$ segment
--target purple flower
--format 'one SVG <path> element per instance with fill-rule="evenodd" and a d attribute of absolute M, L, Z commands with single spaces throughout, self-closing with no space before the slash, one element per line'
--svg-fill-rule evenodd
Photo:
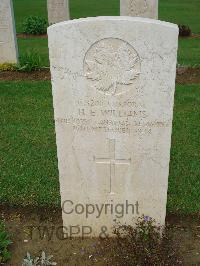
<path fill-rule="evenodd" d="M 148 216 L 144 216 L 145 223 L 146 222 L 148 222 L 152 220 L 152 218 Z"/>

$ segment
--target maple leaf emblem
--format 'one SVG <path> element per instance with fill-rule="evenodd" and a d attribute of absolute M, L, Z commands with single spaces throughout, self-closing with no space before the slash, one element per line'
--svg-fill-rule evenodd
<path fill-rule="evenodd" d="M 85 76 L 90 80 L 94 82 L 94 87 L 98 90 L 103 92 L 107 94 L 114 95 L 117 93 L 119 85 L 127 85 L 132 84 L 135 79 L 139 76 L 140 72 L 140 60 L 138 55 L 132 46 L 125 42 L 121 40 L 112 38 L 108 38 L 100 41 L 93 46 L 88 52 L 85 59 L 85 64 L 84 68 Z"/>

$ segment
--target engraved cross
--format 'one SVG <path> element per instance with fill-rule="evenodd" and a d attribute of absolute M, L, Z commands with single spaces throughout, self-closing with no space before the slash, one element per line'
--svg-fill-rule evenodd
<path fill-rule="evenodd" d="M 115 139 L 109 139 L 109 158 L 98 158 L 94 157 L 96 163 L 104 165 L 104 164 L 108 165 L 109 163 L 110 167 L 110 186 L 109 191 L 110 189 L 110 194 L 114 194 L 114 192 L 112 190 L 112 181 L 115 177 L 116 176 L 115 169 L 116 165 L 130 165 L 131 161 L 131 157 L 130 159 L 116 159 L 115 153 L 115 149 L 116 143 Z"/>

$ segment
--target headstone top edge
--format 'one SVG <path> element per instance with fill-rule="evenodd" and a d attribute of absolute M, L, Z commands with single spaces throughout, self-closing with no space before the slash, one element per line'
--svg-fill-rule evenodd
<path fill-rule="evenodd" d="M 123 21 L 138 22 L 155 25 L 161 25 L 167 27 L 173 28 L 174 30 L 178 31 L 178 25 L 173 23 L 163 21 L 147 18 L 138 17 L 122 16 L 101 16 L 97 17 L 91 17 L 75 19 L 73 20 L 60 22 L 52 25 L 48 27 L 48 33 L 58 27 L 60 27 L 66 25 L 66 26 L 69 25 L 78 24 L 86 22 L 107 21 Z"/>

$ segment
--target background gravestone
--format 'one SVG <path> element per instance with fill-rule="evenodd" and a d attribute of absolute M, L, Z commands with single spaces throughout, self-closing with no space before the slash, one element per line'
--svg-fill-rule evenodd
<path fill-rule="evenodd" d="M 144 17 L 148 18 L 157 19 L 158 17 L 158 0 L 120 0 L 120 12 L 121 16 L 127 16 L 140 17 Z"/>
<path fill-rule="evenodd" d="M 17 63 L 18 57 L 18 52 L 16 39 L 15 24 L 13 10 L 12 0 L 0 0 L 0 63 Z"/>
<path fill-rule="evenodd" d="M 110 232 L 119 209 L 102 213 L 98 219 L 96 213 L 86 218 L 84 213 L 80 214 L 75 213 L 65 214 L 77 204 L 97 204 L 101 207 L 104 204 L 116 205 L 129 203 L 135 206 L 139 203 L 139 212 L 133 212 L 132 208 L 118 220 L 122 223 L 132 224 L 132 217 L 143 214 L 155 218 L 157 222 L 163 225 L 165 221 L 169 166 L 175 80 L 178 38 L 178 27 L 174 24 L 146 19 L 126 17 L 101 17 L 76 20 L 49 27 L 48 32 L 51 68 L 58 157 L 62 203 L 69 200 L 74 204 L 68 202 L 63 212 L 64 226 L 72 226 L 79 225 L 92 227 L 92 236 L 98 236 L 102 226 L 106 226 Z"/>
<path fill-rule="evenodd" d="M 48 15 L 48 19 L 49 25 L 51 25 L 60 22 L 65 21 L 70 19 L 69 5 L 69 1 L 67 0 L 47 0 Z"/>

